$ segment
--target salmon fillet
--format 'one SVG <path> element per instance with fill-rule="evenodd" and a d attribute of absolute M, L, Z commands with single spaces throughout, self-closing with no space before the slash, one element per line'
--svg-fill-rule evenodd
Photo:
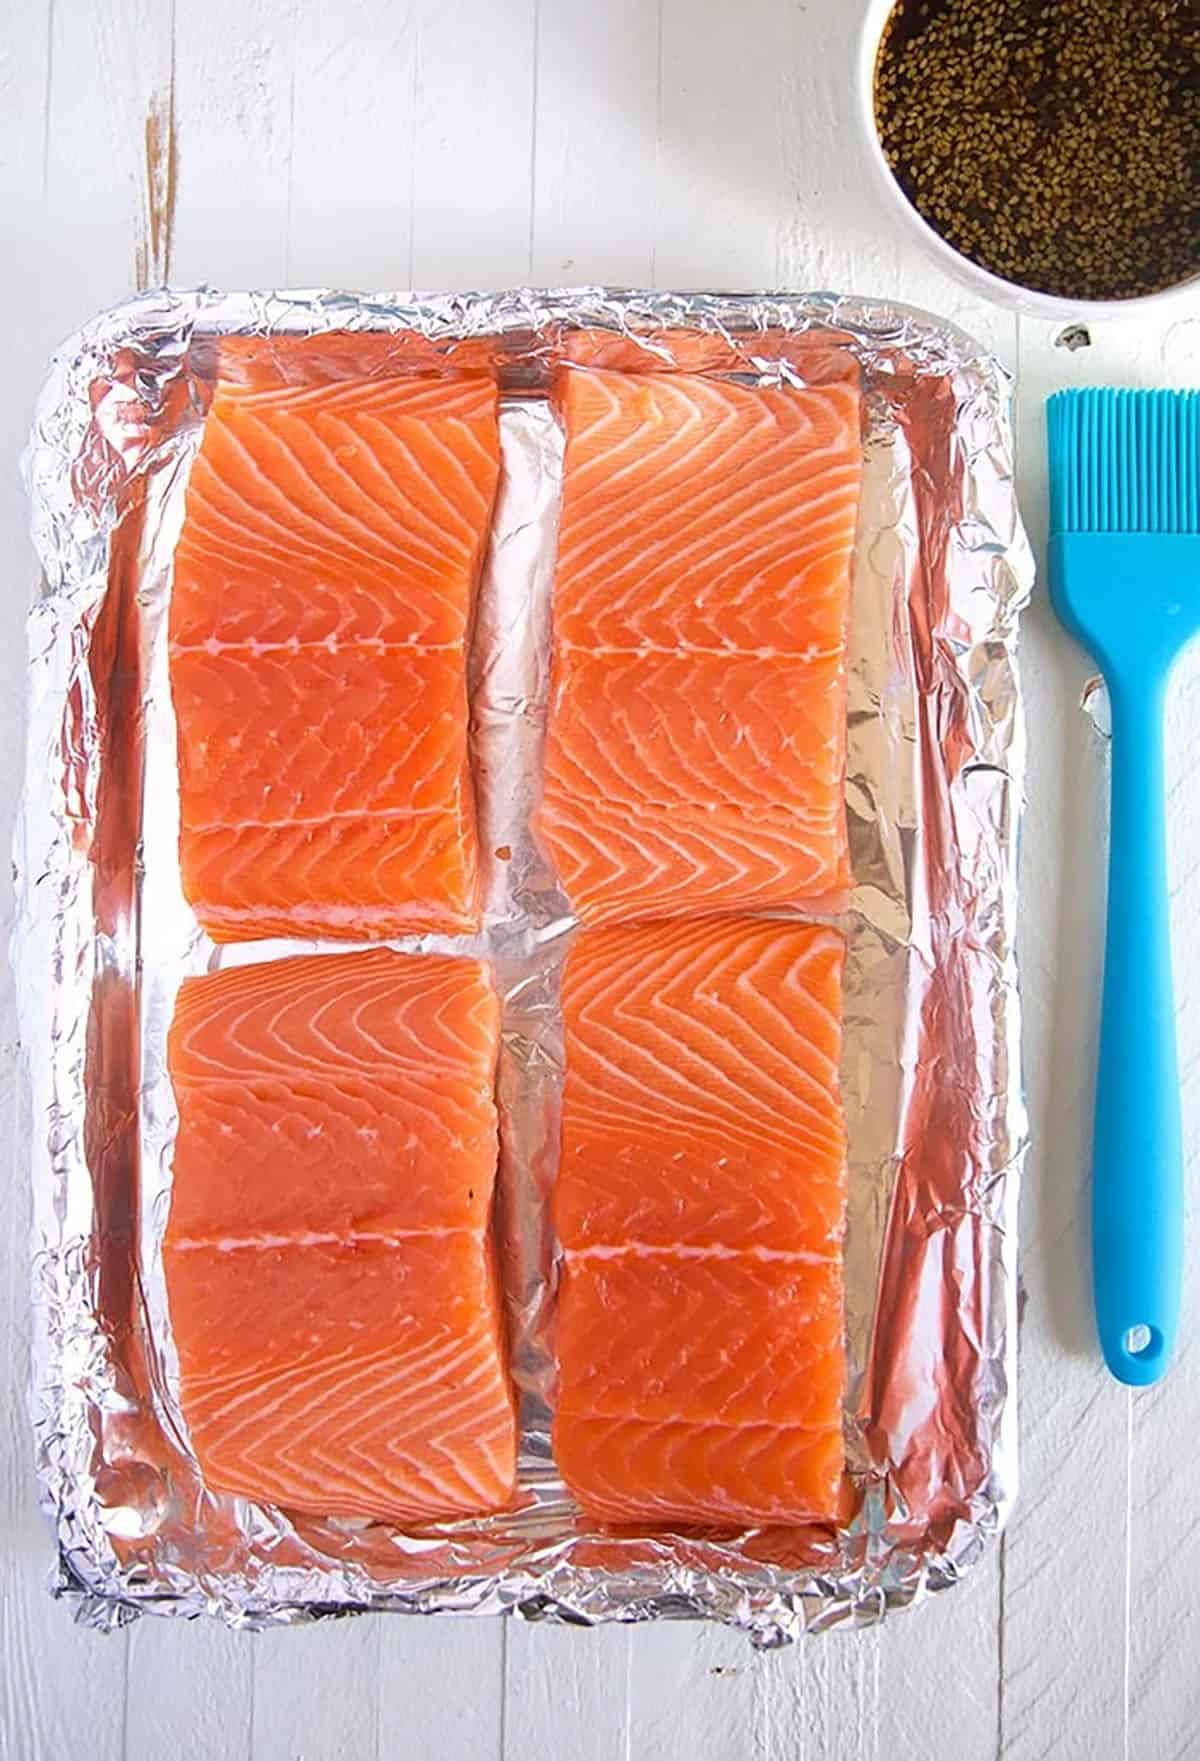
<path fill-rule="evenodd" d="M 204 928 L 219 942 L 278 935 L 370 939 L 423 930 L 468 931 L 479 923 L 478 860 L 468 757 L 467 648 L 475 587 L 499 475 L 497 391 L 490 379 L 381 378 L 313 385 L 219 386 L 188 483 L 184 523 L 176 550 L 169 624 L 171 686 L 177 721 L 181 803 L 180 857 L 184 891 Z"/>
<path fill-rule="evenodd" d="M 843 1441 L 835 1429 L 789 1431 L 774 1425 L 740 1426 L 650 1423 L 623 1419 L 595 1419 L 574 1415 L 556 1429 L 556 1455 L 563 1478 L 595 1516 L 613 1523 L 727 1527 L 771 1521 L 834 1520 L 837 1512 L 827 1488 L 837 1485 L 843 1469 Z"/>
<path fill-rule="evenodd" d="M 577 915 L 586 923 L 790 902 L 832 903 L 850 882 L 844 811 L 846 637 L 850 564 L 861 475 L 859 390 L 848 374 L 813 387 L 749 386 L 695 374 L 565 368 L 555 391 L 567 435 L 554 597 L 553 675 L 540 828 Z"/>
<path fill-rule="evenodd" d="M 730 1525 L 832 1519 L 842 1470 L 845 1131 L 839 1092 L 843 940 L 833 929 L 726 917 L 585 930 L 569 952 L 563 982 L 566 1070 L 555 1222 L 564 1257 L 558 1312 L 559 1393 L 553 1443 L 560 1470 L 582 1507 L 607 1521 Z"/>
<path fill-rule="evenodd" d="M 164 1258 L 173 1335 L 179 1355 L 181 1404 L 209 1488 L 312 1513 L 414 1520 L 495 1509 L 512 1499 L 517 1436 L 489 1227 L 498 1153 L 493 1087 L 499 1028 L 498 999 L 478 961 L 379 952 L 287 959 L 184 981 L 170 1031 L 167 1058 L 180 1114 Z"/>

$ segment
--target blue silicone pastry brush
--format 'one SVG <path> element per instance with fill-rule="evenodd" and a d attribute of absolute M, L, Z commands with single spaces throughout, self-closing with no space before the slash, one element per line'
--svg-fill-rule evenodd
<path fill-rule="evenodd" d="M 1048 403 L 1050 490 L 1049 585 L 1056 611 L 1104 671 L 1111 708 L 1111 808 L 1107 922 L 1092 1168 L 1094 1296 L 1099 1336 L 1107 1365 L 1121 1381 L 1140 1386 L 1162 1375 L 1173 1348 L 1179 1312 L 1183 1244 L 1182 1147 L 1168 912 L 1163 734 L 1165 696 L 1173 662 L 1200 626 L 1200 393 L 1097 390 L 1059 392 Z"/>

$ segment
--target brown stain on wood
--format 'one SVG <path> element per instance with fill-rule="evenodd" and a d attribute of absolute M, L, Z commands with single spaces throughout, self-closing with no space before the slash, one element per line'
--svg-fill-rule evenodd
<path fill-rule="evenodd" d="M 173 83 L 165 96 L 157 95 L 151 99 L 144 127 L 147 235 L 137 247 L 136 270 L 138 287 L 166 283 L 170 277 L 177 184 L 177 143 Z"/>

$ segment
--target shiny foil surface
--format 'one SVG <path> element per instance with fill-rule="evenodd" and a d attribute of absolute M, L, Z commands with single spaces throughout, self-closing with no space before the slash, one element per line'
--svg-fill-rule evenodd
<path fill-rule="evenodd" d="M 836 296 L 673 295 L 590 289 L 435 297 L 150 292 L 100 316 L 55 358 L 25 461 L 44 587 L 30 617 L 31 719 L 27 787 L 17 837 L 17 975 L 33 1119 L 34 1417 L 39 1475 L 59 1546 L 55 1586 L 90 1624 L 111 1627 L 141 1612 L 210 1613 L 249 1627 L 367 1609 L 497 1612 L 585 1621 L 709 1616 L 743 1628 L 761 1645 L 839 1623 L 865 1623 L 959 1577 L 999 1527 L 1015 1490 L 1016 1199 L 1025 1139 L 1014 948 L 1016 849 L 1024 750 L 1014 643 L 1033 570 L 1014 501 L 1007 383 L 998 365 L 958 330 L 909 308 Z M 482 582 L 470 665 L 486 910 L 482 936 L 391 944 L 486 954 L 504 999 L 497 1218 L 522 1434 L 518 1499 L 509 1513 L 402 1530 L 393 1524 L 305 1519 L 203 1489 L 180 1409 L 161 1258 L 177 1118 L 164 1055 L 175 991 L 186 975 L 332 944 L 264 942 L 217 949 L 198 928 L 180 888 L 175 730 L 167 678 L 166 611 L 186 481 L 215 372 L 214 339 L 329 335 L 327 367 L 361 358 L 494 366 L 501 376 L 504 479 Z M 572 925 L 565 898 L 531 837 L 548 693 L 551 593 L 563 440 L 545 393 L 555 351 L 804 382 L 806 357 L 831 343 L 853 351 L 864 377 L 865 467 L 851 603 L 846 800 L 855 886 L 840 925 L 848 936 L 843 1083 L 850 1142 L 845 1433 L 850 1476 L 841 1527 L 716 1534 L 589 1529 L 561 1485 L 551 1456 L 555 1248 L 547 1203 L 555 1175 L 562 1067 L 558 980 Z"/>

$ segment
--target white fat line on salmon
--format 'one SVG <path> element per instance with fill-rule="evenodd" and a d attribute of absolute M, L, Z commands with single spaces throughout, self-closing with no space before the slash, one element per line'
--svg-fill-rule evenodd
<path fill-rule="evenodd" d="M 836 1247 L 825 1253 L 804 1249 L 791 1250 L 757 1246 L 737 1248 L 722 1244 L 694 1245 L 650 1243 L 636 1240 L 621 1244 L 597 1244 L 581 1248 L 566 1248 L 563 1253 L 568 1261 L 595 1259 L 603 1260 L 627 1257 L 663 1257 L 699 1260 L 713 1259 L 728 1260 L 732 1259 L 824 1265 L 836 1263 L 840 1256 Z"/>
<path fill-rule="evenodd" d="M 481 1224 L 478 1228 L 455 1226 L 438 1226 L 380 1231 L 306 1232 L 244 1236 L 187 1236 L 170 1242 L 170 1251 L 183 1252 L 200 1250 L 239 1251 L 244 1249 L 269 1250 L 280 1248 L 309 1248 L 327 1246 L 390 1245 L 412 1240 L 464 1237 L 482 1240 L 487 1233 L 487 1224 Z"/>
<path fill-rule="evenodd" d="M 804 665 L 821 661 L 832 662 L 842 657 L 841 647 L 828 648 L 811 643 L 800 649 L 788 649 L 775 646 L 741 647 L 733 645 L 708 645 L 686 642 L 670 645 L 647 640 L 634 643 L 581 643 L 562 636 L 557 644 L 561 652 L 589 656 L 661 656 L 678 661 L 694 657 L 733 660 L 777 660 Z"/>
<path fill-rule="evenodd" d="M 377 933 L 372 937 L 367 926 L 375 926 L 382 920 L 392 923 L 398 914 L 394 908 L 383 906 L 305 906 L 271 907 L 263 910 L 205 904 L 203 908 L 209 923 L 227 927 L 239 927 L 246 924 L 262 927 L 259 934 L 247 941 L 269 941 L 283 935 L 295 935 L 297 928 L 307 937 L 313 935 L 309 925 L 317 924 L 330 928 L 362 928 L 361 940 L 377 945 L 380 938 Z M 412 927 L 404 932 L 405 937 L 426 933 L 446 935 L 456 933 L 456 928 L 447 928 L 447 914 L 422 920 L 415 911 L 407 917 Z M 455 919 L 457 930 L 465 934 L 472 933 L 472 927 Z M 286 923 L 287 930 L 278 930 L 268 926 Z M 400 932 L 395 932 L 395 939 L 402 939 Z"/>
<path fill-rule="evenodd" d="M 234 640 L 209 637 L 193 642 L 172 639 L 168 645 L 171 658 L 200 654 L 211 655 L 248 653 L 254 656 L 274 654 L 336 653 L 366 649 L 376 652 L 454 653 L 464 651 L 464 639 L 439 643 L 424 642 L 419 638 L 388 640 L 376 637 L 331 636 L 307 641 L 291 638 L 278 641 L 266 641 L 256 638 Z"/>
<path fill-rule="evenodd" d="M 447 815 L 451 810 L 440 805 L 422 808 L 408 807 L 396 808 L 333 810 L 312 816 L 292 816 L 269 820 L 244 818 L 233 821 L 214 820 L 208 821 L 192 821 L 189 826 L 190 832 L 197 833 L 219 830 L 238 831 L 244 829 L 271 829 L 301 825 L 322 825 L 331 821 L 348 820 L 357 822 L 363 820 L 383 820 L 406 821 Z"/>

